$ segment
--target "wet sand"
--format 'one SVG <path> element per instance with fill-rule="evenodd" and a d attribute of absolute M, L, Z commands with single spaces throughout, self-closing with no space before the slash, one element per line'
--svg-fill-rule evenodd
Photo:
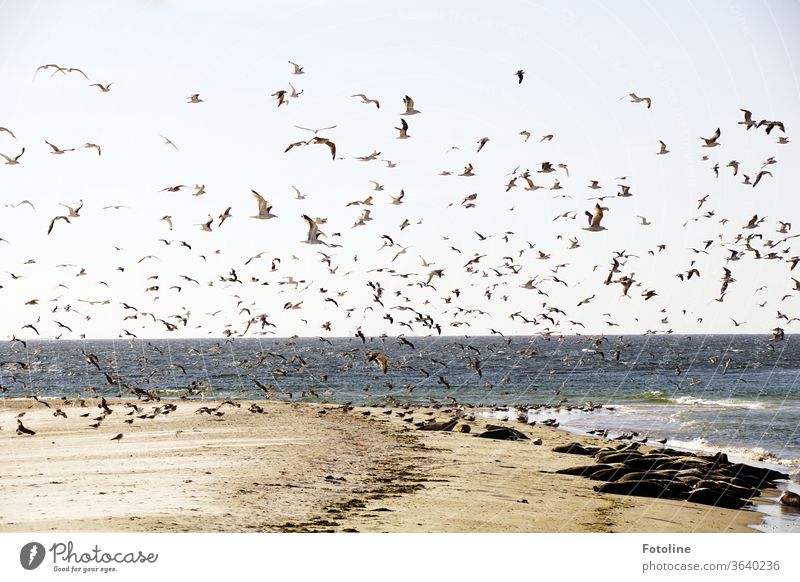
<path fill-rule="evenodd" d="M 404 532 L 750 532 L 763 516 L 755 511 L 722 509 L 681 501 L 599 494 L 592 490 L 593 480 L 550 472 L 582 463 L 581 457 L 551 452 L 551 447 L 571 442 L 598 443 L 594 438 L 572 435 L 554 428 L 491 420 L 493 424 L 510 425 L 542 443 L 474 438 L 487 422 L 480 419 L 470 422 L 472 433 L 419 431 L 407 418 L 447 420 L 451 415 L 435 409 L 414 409 L 404 417 L 381 408 L 358 408 L 343 413 L 340 406 L 259 401 L 263 414 L 247 411 L 251 401 L 241 401 L 240 409 L 223 403 L 220 416 L 195 413 L 200 406 L 216 407 L 220 402 L 174 402 L 178 410 L 146 419 L 137 418 L 162 403 L 137 404 L 144 410 L 131 416 L 122 402 L 109 402 L 113 411 L 97 429 L 88 427 L 101 412 L 96 401 L 87 401 L 84 408 L 52 399 L 49 408 L 29 400 L 0 402 L 0 531 L 269 532 L 319 531 Z M 16 415 L 22 412 L 25 426 L 37 432 L 33 437 L 16 435 Z M 69 417 L 52 416 L 59 406 Z M 110 440 L 121 432 L 122 440 Z"/>

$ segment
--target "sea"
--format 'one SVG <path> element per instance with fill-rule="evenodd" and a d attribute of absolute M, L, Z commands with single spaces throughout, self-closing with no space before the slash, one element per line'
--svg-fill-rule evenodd
<path fill-rule="evenodd" d="M 603 432 L 609 440 L 626 434 L 653 444 L 665 439 L 668 447 L 697 451 L 723 451 L 735 459 L 775 467 L 791 475 L 786 487 L 800 492 L 800 335 L 777 340 L 767 335 L 661 335 L 617 336 L 468 336 L 308 338 L 162 339 L 6 342 L 0 345 L 0 398 L 103 396 L 136 398 L 136 388 L 166 399 L 271 399 L 373 405 L 424 404 L 479 406 L 482 414 L 532 423 L 554 418 L 561 429 L 576 433 Z M 769 508 L 775 518 L 761 526 L 766 531 L 800 531 L 800 514 Z M 381 356 L 386 357 L 386 371 L 381 370 Z"/>

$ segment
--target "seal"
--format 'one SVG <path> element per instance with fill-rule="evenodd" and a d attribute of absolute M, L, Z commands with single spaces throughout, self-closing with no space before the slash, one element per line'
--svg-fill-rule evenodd
<path fill-rule="evenodd" d="M 656 498 L 669 496 L 669 482 L 653 480 L 641 480 L 639 481 L 613 482 L 607 483 L 593 487 L 594 490 L 601 493 L 607 493 L 648 497 Z"/>
<path fill-rule="evenodd" d="M 454 427 L 458 424 L 458 418 L 455 418 L 448 421 L 438 422 L 430 422 L 420 426 L 418 430 L 431 431 L 452 431 Z"/>
<path fill-rule="evenodd" d="M 739 509 L 748 503 L 748 501 L 727 493 L 723 490 L 706 488 L 699 488 L 691 491 L 686 499 L 691 502 L 731 509 Z"/>
<path fill-rule="evenodd" d="M 800 496 L 796 493 L 787 490 L 780 496 L 779 502 L 783 505 L 794 507 L 800 507 Z"/>
<path fill-rule="evenodd" d="M 487 438 L 501 440 L 529 440 L 529 437 L 517 430 L 509 427 L 502 427 L 494 425 L 487 425 L 488 430 L 476 436 L 480 438 Z"/>
<path fill-rule="evenodd" d="M 557 474 L 561 474 L 574 475 L 588 477 L 599 471 L 604 470 L 611 469 L 612 465 L 605 465 L 602 464 L 598 465 L 591 465 L 575 466 L 557 470 L 554 472 Z"/>
<path fill-rule="evenodd" d="M 573 442 L 566 445 L 560 445 L 552 448 L 553 452 L 590 456 L 595 455 L 600 448 L 594 447 L 585 447 L 578 443 Z"/>

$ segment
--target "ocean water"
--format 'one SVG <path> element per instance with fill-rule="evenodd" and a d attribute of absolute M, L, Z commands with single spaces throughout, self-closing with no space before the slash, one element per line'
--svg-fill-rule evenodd
<path fill-rule="evenodd" d="M 0 344 L 0 398 L 94 396 L 131 396 L 133 387 L 159 394 L 163 398 L 264 398 L 269 391 L 273 398 L 373 405 L 397 401 L 423 404 L 456 402 L 499 409 L 493 414 L 528 415 L 529 422 L 555 417 L 565 429 L 577 431 L 608 430 L 610 436 L 635 431 L 653 441 L 666 438 L 669 445 L 697 450 L 722 450 L 749 459 L 780 465 L 797 476 L 800 470 L 800 335 L 773 342 L 768 336 L 739 335 L 709 336 L 650 335 L 644 336 L 499 337 L 409 337 L 406 344 L 394 337 L 358 338 L 284 338 L 219 340 L 35 341 Z M 375 351 L 389 358 L 386 374 L 366 355 Z M 605 407 L 590 413 L 573 408 L 588 402 Z M 101 370 L 87 362 L 83 352 L 94 354 Z M 109 384 L 105 371 L 116 384 Z"/>

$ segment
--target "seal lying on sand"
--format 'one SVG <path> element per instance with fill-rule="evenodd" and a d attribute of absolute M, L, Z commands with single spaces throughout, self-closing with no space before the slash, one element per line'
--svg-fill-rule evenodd
<path fill-rule="evenodd" d="M 633 442 L 613 448 L 609 447 L 601 448 L 594 453 L 597 464 L 565 468 L 554 472 L 585 477 L 606 483 L 593 487 L 596 492 L 685 500 L 696 503 L 734 509 L 738 509 L 746 505 L 752 497 L 759 496 L 761 488 L 774 486 L 773 482 L 780 479 L 788 479 L 788 475 L 775 470 L 730 462 L 725 454 L 698 454 L 668 449 L 646 452 L 639 451 Z M 565 446 L 555 447 L 553 451 L 574 454 L 591 454 L 590 449 L 577 443 L 572 443 Z M 787 491 L 781 499 L 781 503 L 800 507 L 800 495 Z"/>
<path fill-rule="evenodd" d="M 487 425 L 487 431 L 475 436 L 482 438 L 488 438 L 502 440 L 529 440 L 529 437 L 523 433 L 513 428 L 494 425 Z"/>
<path fill-rule="evenodd" d="M 451 431 L 458 423 L 458 418 L 454 418 L 448 421 L 438 422 L 431 422 L 424 424 L 418 428 L 418 430 L 431 431 Z"/>

